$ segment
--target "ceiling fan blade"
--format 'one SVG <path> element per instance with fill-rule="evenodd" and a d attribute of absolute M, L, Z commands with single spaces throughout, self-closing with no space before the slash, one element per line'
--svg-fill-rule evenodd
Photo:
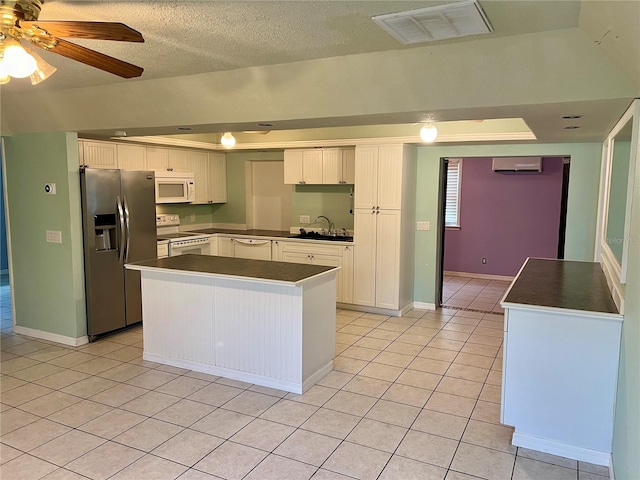
<path fill-rule="evenodd" d="M 140 77 L 144 69 L 135 65 L 120 60 L 84 47 L 71 43 L 61 39 L 56 39 L 56 46 L 46 50 L 97 68 L 124 78 Z"/>
<path fill-rule="evenodd" d="M 37 20 L 35 21 L 20 21 L 20 27 L 27 29 L 39 28 L 46 31 L 53 36 L 62 37 L 70 37 L 90 39 L 105 40 L 136 42 L 144 42 L 143 36 L 137 31 L 122 23 L 112 22 L 67 21 L 51 21 Z"/>

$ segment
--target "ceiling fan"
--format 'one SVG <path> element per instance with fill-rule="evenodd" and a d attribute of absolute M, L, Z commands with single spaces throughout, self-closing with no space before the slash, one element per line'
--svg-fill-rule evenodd
<path fill-rule="evenodd" d="M 56 69 L 47 63 L 29 48 L 23 49 L 22 42 L 63 56 L 124 78 L 138 77 L 143 73 L 143 68 L 64 40 L 59 37 L 135 42 L 144 42 L 142 35 L 137 31 L 121 23 L 111 22 L 69 21 L 45 21 L 38 20 L 44 0 L 0 0 L 0 84 L 7 83 L 11 77 L 20 78 L 31 77 L 31 81 L 34 85 L 49 77 Z"/>

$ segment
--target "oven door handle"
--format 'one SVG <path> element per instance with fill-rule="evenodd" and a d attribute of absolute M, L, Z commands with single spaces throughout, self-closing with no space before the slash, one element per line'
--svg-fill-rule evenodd
<path fill-rule="evenodd" d="M 120 196 L 117 196 L 117 206 L 119 221 L 120 231 L 119 254 L 119 260 L 122 264 L 124 260 L 125 246 L 126 239 L 125 226 L 125 222 L 124 213 L 121 201 Z"/>

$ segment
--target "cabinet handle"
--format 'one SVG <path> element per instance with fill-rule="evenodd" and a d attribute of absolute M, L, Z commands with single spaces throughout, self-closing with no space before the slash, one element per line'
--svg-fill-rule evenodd
<path fill-rule="evenodd" d="M 299 180 L 299 184 L 305 184 L 306 182 L 301 180 L 300 182 Z"/>

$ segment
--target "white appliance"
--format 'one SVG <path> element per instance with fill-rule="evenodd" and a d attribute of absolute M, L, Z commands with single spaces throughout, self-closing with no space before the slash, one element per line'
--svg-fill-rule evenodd
<path fill-rule="evenodd" d="M 195 189 L 194 174 L 187 172 L 156 172 L 155 177 L 155 186 L 156 204 L 171 203 L 189 203 L 195 201 Z"/>
<path fill-rule="evenodd" d="M 210 235 L 197 233 L 183 232 L 179 231 L 180 220 L 178 215 L 172 214 L 160 214 L 156 216 L 157 238 L 159 242 L 168 240 L 168 256 L 174 256 L 188 254 L 211 255 L 210 244 Z"/>
<path fill-rule="evenodd" d="M 233 238 L 234 246 L 234 254 L 235 258 L 240 258 L 264 260 L 271 260 L 271 240 L 253 239 L 249 239 Z"/>

